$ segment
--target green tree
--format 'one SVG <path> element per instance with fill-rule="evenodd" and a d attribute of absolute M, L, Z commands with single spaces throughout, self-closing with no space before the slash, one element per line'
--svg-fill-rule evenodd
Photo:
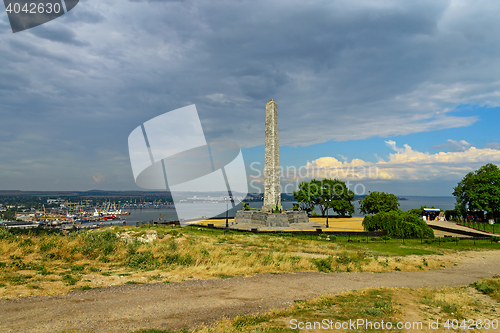
<path fill-rule="evenodd" d="M 421 205 L 421 207 L 419 208 L 415 208 L 408 210 L 408 212 L 416 215 L 421 217 L 424 213 L 424 209 L 426 208 L 430 208 L 435 209 L 435 207 L 434 206 L 428 207 L 425 205 Z"/>
<path fill-rule="evenodd" d="M 319 192 L 319 188 L 309 182 L 304 181 L 299 184 L 298 190 L 293 192 L 294 198 L 298 201 L 300 209 L 305 211 L 310 214 L 314 209 L 314 200 Z"/>
<path fill-rule="evenodd" d="M 311 213 L 315 206 L 319 206 L 323 217 L 329 208 L 338 214 L 342 216 L 351 215 L 354 213 L 354 206 L 352 202 L 354 199 L 354 192 L 346 187 L 346 183 L 338 179 L 327 179 L 319 180 L 313 179 L 308 182 L 303 182 L 299 184 L 299 189 L 294 192 L 294 198 L 299 201 L 302 209 Z"/>
<path fill-rule="evenodd" d="M 495 165 L 490 163 L 481 167 L 477 170 L 473 172 L 469 172 L 456 186 L 453 193 L 456 199 L 455 210 L 461 215 L 465 217 L 468 211 L 484 211 L 488 212 L 488 218 L 498 217 L 500 202 L 500 169 Z"/>
<path fill-rule="evenodd" d="M 4 211 L 2 215 L 4 220 L 12 221 L 16 220 L 16 217 L 17 207 L 15 208 L 11 208 Z"/>
<path fill-rule="evenodd" d="M 339 215 L 344 216 L 350 215 L 354 214 L 355 210 L 353 203 L 354 199 L 354 192 L 348 188 L 346 184 L 342 181 L 338 179 L 332 179 L 334 180 L 329 180 L 330 182 L 328 186 L 331 186 L 333 190 L 332 193 L 329 207 L 335 212 Z"/>
<path fill-rule="evenodd" d="M 376 192 L 369 192 L 369 195 L 359 201 L 360 208 L 360 212 L 364 214 L 375 214 L 379 212 L 399 211 L 399 201 L 397 197 L 393 194 L 382 192 Z"/>

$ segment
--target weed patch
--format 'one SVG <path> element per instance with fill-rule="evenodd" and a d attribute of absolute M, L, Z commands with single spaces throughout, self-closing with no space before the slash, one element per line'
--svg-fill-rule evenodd
<path fill-rule="evenodd" d="M 323 272 L 327 273 L 332 271 L 331 262 L 332 258 L 330 257 L 328 258 L 315 258 L 311 259 L 311 261 L 316 267 L 319 272 Z"/>
<path fill-rule="evenodd" d="M 129 257 L 127 263 L 129 267 L 139 269 L 143 269 L 151 267 L 156 267 L 157 265 L 157 261 L 156 261 L 154 256 L 151 251 L 148 251 L 144 252 L 136 252 Z"/>
<path fill-rule="evenodd" d="M 491 297 L 497 301 L 500 301 L 500 276 L 496 276 L 490 279 L 485 279 L 481 281 L 472 284 L 471 286 L 477 289 L 478 291 Z"/>
<path fill-rule="evenodd" d="M 16 285 L 26 284 L 24 283 L 28 282 L 26 281 L 32 278 L 32 276 L 30 275 L 26 275 L 16 274 L 9 277 L 8 276 L 8 280 L 11 284 Z"/>
<path fill-rule="evenodd" d="M 78 277 L 73 277 L 73 276 L 69 274 L 66 274 L 62 276 L 62 281 L 67 285 L 74 285 L 81 279 Z"/>
<path fill-rule="evenodd" d="M 103 230 L 105 231 L 93 232 L 88 232 L 83 236 L 84 244 L 81 250 L 81 253 L 90 257 L 94 258 L 102 254 L 105 256 L 107 256 L 114 253 L 116 243 L 120 241 L 117 235 L 113 231 L 109 230 Z"/>
<path fill-rule="evenodd" d="M 71 272 L 81 272 L 85 270 L 85 266 L 83 265 L 74 265 L 70 267 Z"/>

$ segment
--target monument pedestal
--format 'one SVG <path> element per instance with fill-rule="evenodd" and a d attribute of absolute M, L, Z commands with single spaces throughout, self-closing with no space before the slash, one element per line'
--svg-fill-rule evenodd
<path fill-rule="evenodd" d="M 235 221 L 236 224 L 242 223 L 246 223 L 259 224 L 268 227 L 290 227 L 291 224 L 296 223 L 305 223 L 309 222 L 307 212 L 303 211 L 286 211 L 282 213 L 273 213 L 254 210 L 240 210 L 236 212 Z"/>

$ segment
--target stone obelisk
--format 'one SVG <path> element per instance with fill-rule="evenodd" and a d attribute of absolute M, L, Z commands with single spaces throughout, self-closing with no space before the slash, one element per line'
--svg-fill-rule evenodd
<path fill-rule="evenodd" d="M 272 210 L 273 205 L 281 205 L 280 167 L 279 160 L 279 145 L 278 122 L 278 110 L 276 102 L 272 99 L 266 104 L 265 136 L 265 147 L 264 186 L 264 199 L 262 211 L 267 212 L 273 211 Z"/>
<path fill-rule="evenodd" d="M 251 210 L 247 205 L 242 207 L 242 210 L 237 211 L 235 217 L 235 224 L 249 224 L 252 229 L 256 229 L 254 225 L 262 225 L 268 227 L 288 227 L 293 223 L 308 223 L 309 219 L 306 211 L 297 210 L 297 209 L 273 213 L 272 209 L 274 205 L 281 206 L 281 194 L 280 177 L 281 173 L 279 159 L 278 111 L 276 102 L 272 98 L 266 105 L 265 136 L 265 155 L 264 178 L 264 202 L 261 210 Z"/>

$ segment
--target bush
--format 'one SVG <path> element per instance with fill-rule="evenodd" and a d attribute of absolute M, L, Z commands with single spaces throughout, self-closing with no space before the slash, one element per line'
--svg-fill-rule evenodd
<path fill-rule="evenodd" d="M 417 238 L 426 237 L 434 237 L 434 232 L 423 220 L 416 215 L 408 212 L 400 211 L 393 211 L 389 212 L 383 212 L 372 215 L 365 216 L 362 223 L 365 230 L 367 231 L 386 230 L 389 236 L 403 238 L 409 238 L 413 237 Z"/>
<path fill-rule="evenodd" d="M 143 269 L 151 267 L 155 267 L 157 266 L 157 262 L 154 257 L 154 256 L 151 251 L 148 251 L 144 252 L 137 252 L 130 256 L 128 260 L 128 266 L 135 268 Z"/>
<path fill-rule="evenodd" d="M 491 294 L 495 292 L 495 288 L 490 286 L 483 282 L 476 282 L 470 285 L 475 288 L 480 292 L 484 294 Z"/>
<path fill-rule="evenodd" d="M 85 244 L 81 251 L 82 254 L 91 256 L 91 257 L 95 256 L 99 254 L 109 255 L 113 253 L 115 249 L 115 245 L 119 240 L 116 234 L 110 230 L 99 232 L 90 232 L 85 234 L 84 238 Z"/>

